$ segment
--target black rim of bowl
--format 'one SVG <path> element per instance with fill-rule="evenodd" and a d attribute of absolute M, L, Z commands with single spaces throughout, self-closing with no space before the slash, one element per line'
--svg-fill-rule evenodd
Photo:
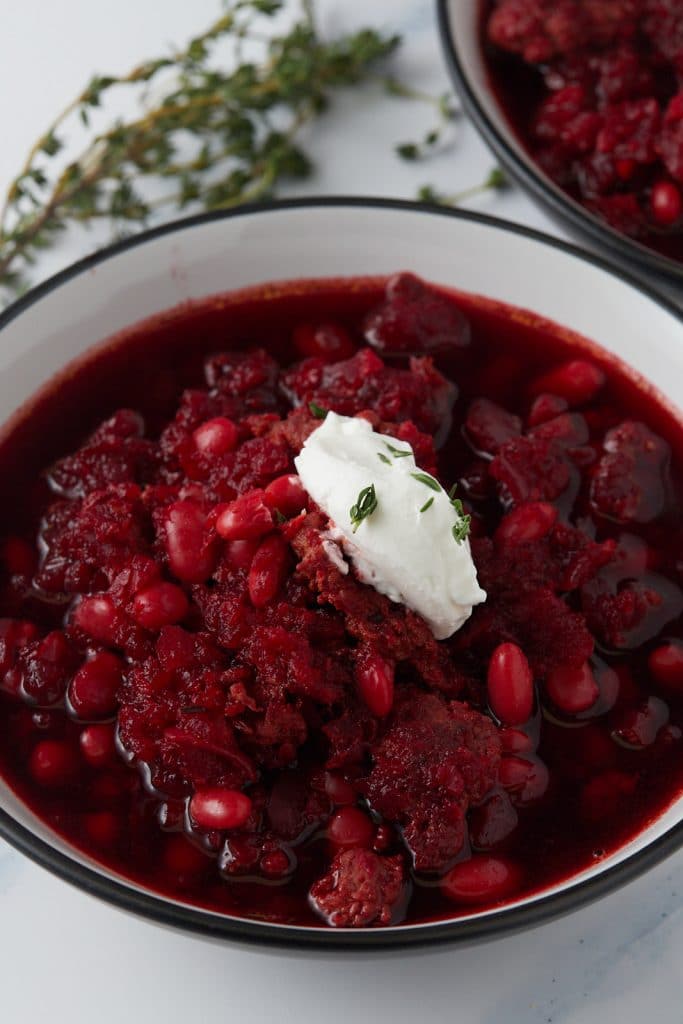
<path fill-rule="evenodd" d="M 618 232 L 567 195 L 538 169 L 531 159 L 527 162 L 512 145 L 488 115 L 462 64 L 454 39 L 454 32 L 450 14 L 450 0 L 436 0 L 439 32 L 449 71 L 467 111 L 485 140 L 504 166 L 517 181 L 544 204 L 579 231 L 589 235 L 603 250 L 607 249 L 610 255 L 631 266 L 635 263 L 648 271 L 667 275 L 671 278 L 683 279 L 683 264 L 667 257 Z M 479 0 L 466 0 L 473 4 Z"/>
<path fill-rule="evenodd" d="M 568 884 L 565 889 L 524 904 L 490 912 L 485 917 L 459 918 L 387 929 L 341 930 L 270 924 L 217 914 L 185 904 L 175 903 L 101 873 L 63 853 L 19 823 L 7 811 L 0 809 L 0 836 L 33 861 L 87 893 L 154 922 L 212 938 L 294 950 L 380 950 L 441 944 L 472 944 L 545 923 L 556 917 L 577 909 L 635 879 L 683 846 L 683 819 L 639 851 L 590 879 Z M 291 210 L 368 208 L 467 221 L 518 235 L 554 248 L 615 276 L 668 311 L 683 324 L 683 313 L 661 293 L 608 261 L 555 238 L 517 224 L 481 214 L 383 198 L 331 196 L 327 197 L 285 200 L 264 205 L 253 204 L 233 210 L 211 212 L 171 222 L 119 242 L 73 264 L 30 291 L 0 315 L 0 331 L 30 307 L 66 283 L 111 258 L 164 236 L 216 221 Z"/>

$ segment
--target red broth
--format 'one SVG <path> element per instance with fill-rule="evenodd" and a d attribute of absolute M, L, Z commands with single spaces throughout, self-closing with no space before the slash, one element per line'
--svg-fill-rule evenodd
<path fill-rule="evenodd" d="M 0 444 L 2 566 L 0 608 L 0 767 L 9 784 L 51 828 L 110 868 L 153 890 L 228 914 L 262 920 L 324 926 L 381 925 L 453 917 L 544 888 L 599 861 L 644 828 L 679 795 L 683 778 L 682 422 L 637 376 L 590 343 L 531 314 L 469 295 L 428 287 L 405 275 L 390 282 L 374 279 L 292 283 L 207 299 L 143 322 L 87 353 L 15 416 Z M 472 517 L 472 553 L 489 598 L 453 638 L 437 644 L 416 616 L 354 580 L 350 592 L 319 555 L 320 516 L 313 507 L 303 516 L 290 460 L 324 408 L 371 413 L 377 428 L 412 443 L 421 465 L 459 493 Z M 531 704 L 508 699 L 529 681 Z"/>

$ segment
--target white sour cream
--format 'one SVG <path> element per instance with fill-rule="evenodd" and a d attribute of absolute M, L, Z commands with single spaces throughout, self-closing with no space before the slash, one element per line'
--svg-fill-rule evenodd
<path fill-rule="evenodd" d="M 425 619 L 437 639 L 445 639 L 458 630 L 471 615 L 472 607 L 486 600 L 486 594 L 479 586 L 468 540 L 458 543 L 453 536 L 453 528 L 460 520 L 446 492 L 415 477 L 424 472 L 417 467 L 410 444 L 374 431 L 367 420 L 342 416 L 329 412 L 319 428 L 309 436 L 294 464 L 305 489 L 333 523 L 326 539 L 326 553 L 336 540 L 351 561 L 359 578 L 392 600 L 404 604 Z M 357 502 L 360 492 L 374 484 L 377 507 L 354 528 L 349 511 Z"/>

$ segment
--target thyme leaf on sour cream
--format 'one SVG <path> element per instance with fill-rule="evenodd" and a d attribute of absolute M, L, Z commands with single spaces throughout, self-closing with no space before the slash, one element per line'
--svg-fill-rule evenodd
<path fill-rule="evenodd" d="M 426 473 L 420 472 L 410 474 L 412 478 L 425 485 L 435 492 L 439 492 L 442 490 L 441 486 L 435 478 Z"/>
<path fill-rule="evenodd" d="M 374 485 L 373 483 L 360 491 L 357 501 L 350 509 L 349 513 L 352 526 L 352 532 L 355 533 L 363 520 L 369 517 L 375 511 L 378 506 L 378 501 Z"/>
<path fill-rule="evenodd" d="M 410 456 L 412 454 L 412 450 L 405 450 L 399 449 L 387 442 L 384 443 L 389 452 L 396 458 L 401 458 Z"/>

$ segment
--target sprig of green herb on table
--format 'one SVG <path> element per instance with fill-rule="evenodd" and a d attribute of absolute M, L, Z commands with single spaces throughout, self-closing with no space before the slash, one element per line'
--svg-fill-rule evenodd
<path fill-rule="evenodd" d="M 501 191 L 509 187 L 509 182 L 503 170 L 495 166 L 491 171 L 484 182 L 450 195 L 440 193 L 430 185 L 424 185 L 419 189 L 416 197 L 419 201 L 433 205 L 452 207 L 459 206 L 464 202 L 481 194 L 491 191 Z"/>
<path fill-rule="evenodd" d="M 445 93 L 435 96 L 413 88 L 403 82 L 388 76 L 384 81 L 386 90 L 392 95 L 422 102 L 434 107 L 438 118 L 436 126 L 428 131 L 421 142 L 404 142 L 396 145 L 395 150 L 398 156 L 407 161 L 416 161 L 427 158 L 435 152 L 438 145 L 443 143 L 449 127 L 454 120 L 459 116 L 460 110 L 454 103 L 453 98 L 450 93 Z"/>
<path fill-rule="evenodd" d="M 377 61 L 394 51 L 400 39 L 368 28 L 329 40 L 321 40 L 315 25 L 311 0 L 302 0 L 300 18 L 283 34 L 264 31 L 263 19 L 270 19 L 284 7 L 284 0 L 231 0 L 221 17 L 178 52 L 144 62 L 125 75 L 96 75 L 32 147 L 0 210 L 0 287 L 21 289 L 26 271 L 41 250 L 51 245 L 69 223 L 111 218 L 117 226 L 142 226 L 158 206 L 182 210 L 192 203 L 211 211 L 271 197 L 281 180 L 306 177 L 311 171 L 311 160 L 300 144 L 301 129 L 324 112 L 334 89 L 367 81 Z M 78 118 L 88 130 L 93 111 L 118 87 L 148 87 L 152 82 L 159 93 L 134 119 L 117 121 L 109 130 L 94 134 L 79 157 L 61 168 L 55 159 L 67 143 L 69 124 Z M 212 59 L 215 43 L 228 39 L 234 46 L 233 70 L 225 71 Z M 169 186 L 159 197 L 149 195 L 148 184 L 153 178 Z M 243 57 L 244 44 L 249 44 L 250 60 Z M 250 57 L 254 46 L 261 50 L 258 58 Z"/>
<path fill-rule="evenodd" d="M 360 491 L 357 501 L 350 509 L 349 513 L 352 526 L 352 532 L 355 533 L 363 520 L 369 517 L 375 511 L 378 506 L 378 501 L 373 483 Z"/>

